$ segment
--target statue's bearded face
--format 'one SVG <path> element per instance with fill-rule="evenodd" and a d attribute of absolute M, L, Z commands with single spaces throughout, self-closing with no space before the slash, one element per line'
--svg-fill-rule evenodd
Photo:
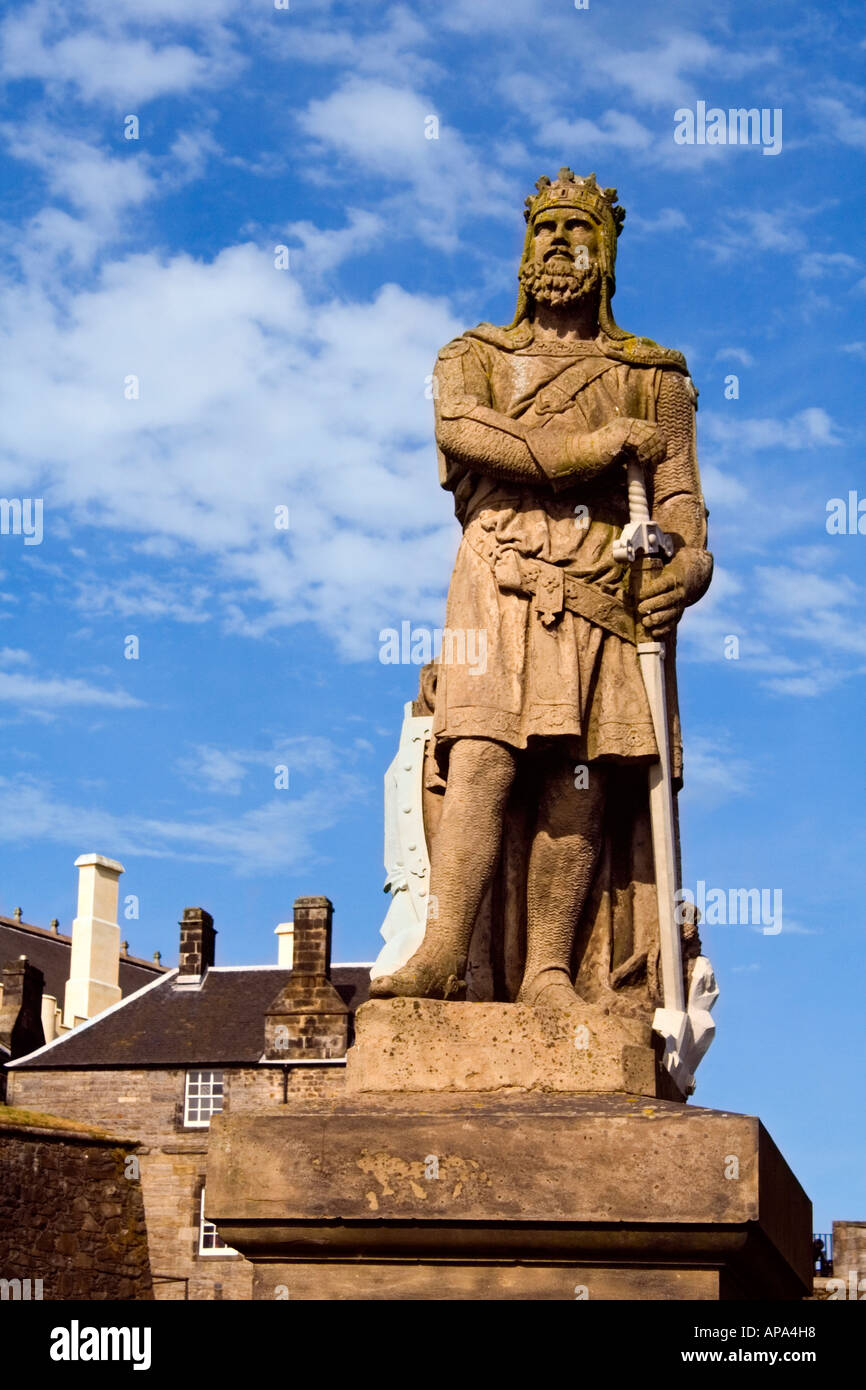
<path fill-rule="evenodd" d="M 592 219 L 578 209 L 549 209 L 534 222 L 530 253 L 520 269 L 520 282 L 527 293 L 536 300 L 554 305 L 565 304 L 583 297 L 597 286 L 600 280 L 598 257 L 599 231 Z"/>

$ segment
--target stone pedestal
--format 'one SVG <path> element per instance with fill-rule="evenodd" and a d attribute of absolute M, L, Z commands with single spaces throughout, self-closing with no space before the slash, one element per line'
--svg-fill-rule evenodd
<path fill-rule="evenodd" d="M 371 1000 L 356 1015 L 356 1043 L 347 1055 L 346 1092 L 337 1100 L 292 1103 L 266 1114 L 220 1114 L 212 1119 L 207 1177 L 208 1213 L 225 1241 L 256 1263 L 255 1297 L 306 1299 L 798 1299 L 809 1293 L 812 1275 L 810 1203 L 758 1119 L 685 1105 L 660 1064 L 649 1026 L 580 1003 L 556 1014 L 512 1005 Z"/>
<path fill-rule="evenodd" d="M 809 1201 L 758 1119 L 637 1096 L 538 1092 L 446 1092 L 360 1093 L 325 1102 L 288 1104 L 278 1112 L 213 1116 L 207 1176 L 208 1212 L 225 1240 L 256 1264 L 255 1297 L 302 1299 L 799 1299 L 811 1285 L 811 1210 Z"/>
<path fill-rule="evenodd" d="M 612 1015 L 602 1007 L 575 1000 L 573 1008 L 547 1011 L 516 1004 L 490 1003 L 445 1003 L 437 1000 L 393 999 L 365 1002 L 355 1017 L 355 1043 L 347 1055 L 347 1090 L 354 1092 L 412 1093 L 445 1092 L 558 1092 L 591 1094 L 624 1093 L 681 1101 L 683 1097 L 660 1062 L 662 1044 L 647 1023 Z"/>

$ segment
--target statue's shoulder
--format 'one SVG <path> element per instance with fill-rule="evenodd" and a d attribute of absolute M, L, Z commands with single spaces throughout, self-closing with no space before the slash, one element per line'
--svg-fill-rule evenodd
<path fill-rule="evenodd" d="M 464 355 L 470 348 L 470 343 L 464 334 L 452 340 L 441 348 L 437 354 L 438 360 L 445 361 L 453 359 Z"/>
<path fill-rule="evenodd" d="M 631 365 L 665 368 L 671 369 L 688 377 L 688 367 L 684 355 L 678 350 L 667 348 L 648 338 L 627 333 L 621 338 L 614 338 L 606 334 L 600 334 L 599 343 L 605 355 Z"/>
<path fill-rule="evenodd" d="M 446 344 L 438 353 L 438 360 L 445 361 L 460 357 L 473 350 L 484 358 L 484 346 L 513 351 L 525 346 L 532 341 L 531 329 L 522 324 L 515 328 L 505 328 L 487 323 L 481 323 Z"/>
<path fill-rule="evenodd" d="M 516 351 L 527 346 L 532 342 L 532 331 L 528 324 L 524 321 L 515 326 L 500 326 L 485 322 L 478 324 L 475 328 L 467 330 L 463 338 L 478 341 L 506 351 Z"/>

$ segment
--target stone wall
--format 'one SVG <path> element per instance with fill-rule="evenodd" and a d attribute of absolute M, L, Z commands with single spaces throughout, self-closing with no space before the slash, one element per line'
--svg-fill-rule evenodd
<path fill-rule="evenodd" d="M 112 1300 L 140 1300 L 153 1298 L 141 1186 L 126 1177 L 127 1158 L 137 1147 L 103 1131 L 50 1115 L 0 1107 L 0 1282 L 0 1298 Z"/>
<path fill-rule="evenodd" d="M 851 1271 L 856 1271 L 859 1278 L 866 1279 L 866 1222 L 836 1221 L 833 1225 L 833 1274 L 848 1281 Z"/>
<path fill-rule="evenodd" d="M 240 1255 L 199 1254 L 199 1225 L 201 1193 L 206 1177 L 209 1130 L 183 1127 L 185 1072 L 183 1068 L 105 1069 L 38 1071 L 31 1069 L 9 1072 L 9 1103 L 64 1115 L 86 1124 L 101 1126 L 136 1136 L 155 1296 L 158 1300 L 215 1299 L 247 1300 L 252 1298 L 252 1265 Z M 224 1068 L 224 1111 L 238 1113 L 281 1110 L 285 1085 L 287 1098 L 322 1098 L 342 1093 L 345 1077 L 344 1065 L 272 1067 Z"/>

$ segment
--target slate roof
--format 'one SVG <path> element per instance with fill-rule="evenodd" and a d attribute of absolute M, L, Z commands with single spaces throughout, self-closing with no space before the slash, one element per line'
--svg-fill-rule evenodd
<path fill-rule="evenodd" d="M 55 997 L 62 1009 L 69 972 L 72 939 L 69 935 L 0 916 L 0 968 L 24 955 L 28 958 L 30 964 L 42 971 L 45 978 L 44 992 Z M 167 968 L 154 962 L 131 956 L 120 957 L 118 985 L 124 998 L 166 972 Z"/>
<path fill-rule="evenodd" d="M 178 985 L 176 970 L 110 1008 L 45 1047 L 10 1065 L 15 1069 L 126 1068 L 175 1065 L 186 1067 L 257 1065 L 264 1051 L 264 1014 L 292 972 L 284 968 L 268 967 L 211 967 L 200 986 Z M 369 965 L 333 965 L 330 979 L 353 1015 L 370 993 Z"/>

